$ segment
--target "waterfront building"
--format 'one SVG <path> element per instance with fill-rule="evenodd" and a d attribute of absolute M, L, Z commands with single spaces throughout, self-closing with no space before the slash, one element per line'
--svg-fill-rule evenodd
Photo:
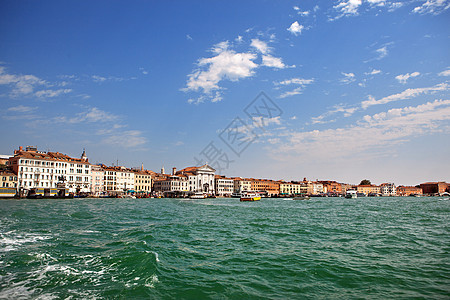
<path fill-rule="evenodd" d="M 1 170 L 0 171 L 0 197 L 13 197 L 15 196 L 17 192 L 18 178 L 16 174 L 11 171 L 13 170 L 7 169 L 3 169 Z"/>
<path fill-rule="evenodd" d="M 324 192 L 324 187 L 322 183 L 318 181 L 314 182 L 306 179 L 305 177 L 301 183 L 307 187 L 307 194 L 312 195 L 316 195 L 323 194 Z"/>
<path fill-rule="evenodd" d="M 103 165 L 91 165 L 91 176 L 92 180 L 91 185 L 91 193 L 92 195 L 97 197 L 103 195 L 105 191 L 105 171 L 102 166 Z"/>
<path fill-rule="evenodd" d="M 118 194 L 117 183 L 116 169 L 113 167 L 105 167 L 107 166 L 103 167 L 104 171 L 104 192 L 108 195 L 112 196 Z"/>
<path fill-rule="evenodd" d="M 397 195 L 397 191 L 396 187 L 394 183 L 383 183 L 380 185 L 381 195 L 384 196 L 395 196 Z"/>
<path fill-rule="evenodd" d="M 162 193 L 166 195 L 169 194 L 177 195 L 186 194 L 189 192 L 188 176 L 181 174 L 176 175 L 166 175 L 166 179 L 159 179 L 154 181 L 153 186 L 153 190 L 158 193 Z"/>
<path fill-rule="evenodd" d="M 215 190 L 215 172 L 216 170 L 207 164 L 197 167 L 188 167 L 179 171 L 174 168 L 172 173 L 178 175 L 183 175 L 187 177 L 188 183 L 188 192 L 201 192 L 210 194 L 214 194 Z"/>
<path fill-rule="evenodd" d="M 445 182 L 428 182 L 420 184 L 420 186 L 423 192 L 423 194 L 441 194 L 447 191 L 449 191 L 449 184 L 448 184 Z"/>
<path fill-rule="evenodd" d="M 233 178 L 234 184 L 234 192 L 236 193 L 240 193 L 244 192 L 251 191 L 251 182 L 250 180 L 238 177 L 234 177 L 236 178 Z"/>
<path fill-rule="evenodd" d="M 7 155 L 0 155 L 0 165 L 6 165 L 9 163 L 9 159 L 13 156 Z"/>
<path fill-rule="evenodd" d="M 126 194 L 133 193 L 135 190 L 135 173 L 129 169 L 125 167 L 121 166 L 117 167 L 115 167 L 116 171 L 116 189 L 119 194 Z"/>
<path fill-rule="evenodd" d="M 356 187 L 357 193 L 363 193 L 367 195 L 372 194 L 377 195 L 381 194 L 381 188 L 380 186 L 372 185 L 359 185 L 357 186 Z"/>
<path fill-rule="evenodd" d="M 317 182 L 322 183 L 324 193 L 332 194 L 336 195 L 341 194 L 343 193 L 342 184 L 335 181 L 331 181 L 327 180 L 328 181 L 319 181 Z"/>
<path fill-rule="evenodd" d="M 136 170 L 134 171 L 135 175 L 134 174 L 135 182 L 135 191 L 138 193 L 149 194 L 152 192 L 152 188 L 153 180 L 152 178 L 155 173 L 151 171 L 145 170 L 144 171 L 143 166 L 142 166 L 141 170 Z"/>
<path fill-rule="evenodd" d="M 280 195 L 302 195 L 307 194 L 308 190 L 307 185 L 304 184 L 299 182 L 280 182 Z"/>
<path fill-rule="evenodd" d="M 266 179 L 250 179 L 251 183 L 251 190 L 254 191 L 260 192 L 264 192 L 270 197 L 274 196 L 278 196 L 280 193 L 280 182 Z"/>
<path fill-rule="evenodd" d="M 36 147 L 28 146 L 24 151 L 22 147 L 14 151 L 14 156 L 9 159 L 9 163 L 13 170 L 18 176 L 18 189 L 27 192 L 33 189 L 45 195 L 53 195 L 57 193 L 57 189 L 64 190 L 64 194 L 73 193 L 89 193 L 91 190 L 91 170 L 90 165 L 84 150 L 81 158 L 73 158 L 58 152 L 48 152 L 38 151 Z"/>
<path fill-rule="evenodd" d="M 215 175 L 215 194 L 216 196 L 225 197 L 230 197 L 231 195 L 234 191 L 234 180 L 221 175 Z"/>
<path fill-rule="evenodd" d="M 412 186 L 398 186 L 397 189 L 397 195 L 402 196 L 421 195 L 423 194 L 422 189 L 423 188 Z"/>

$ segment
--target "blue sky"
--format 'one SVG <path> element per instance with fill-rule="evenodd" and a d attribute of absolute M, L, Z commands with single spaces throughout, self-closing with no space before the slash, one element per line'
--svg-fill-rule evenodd
<path fill-rule="evenodd" d="M 2 130 L 1 154 L 9 154 L 20 145 L 35 145 L 42 150 L 58 151 L 77 157 L 85 147 L 91 162 L 139 167 L 143 163 L 146 168 L 154 170 L 186 167 L 195 164 L 196 159 L 217 164 L 224 175 L 292 180 L 306 178 L 357 183 L 366 177 L 376 183 L 392 181 L 398 184 L 416 184 L 428 180 L 450 180 L 448 176 L 450 145 L 450 41 L 450 1 L 440 0 L 417 1 L 345 0 L 336 1 L 1 1 L 0 8 L 0 122 Z M 247 147 L 236 155 L 220 134 L 237 120 L 244 122 L 242 132 L 254 132 Z M 243 110 L 263 91 L 281 111 L 262 119 L 248 116 Z"/>

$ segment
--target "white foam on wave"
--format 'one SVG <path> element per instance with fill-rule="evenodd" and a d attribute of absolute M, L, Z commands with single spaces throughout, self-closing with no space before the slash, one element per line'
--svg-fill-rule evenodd
<path fill-rule="evenodd" d="M 159 258 L 159 254 L 156 252 L 152 252 L 154 253 L 156 262 L 160 263 L 158 262 L 160 262 Z"/>
<path fill-rule="evenodd" d="M 20 246 L 24 244 L 30 243 L 34 243 L 49 239 L 51 238 L 51 236 L 41 235 L 30 233 L 18 233 L 15 231 L 10 231 L 8 232 L 0 233 L 0 251 L 6 252 L 16 250 L 16 246 Z"/>
<path fill-rule="evenodd" d="M 145 283 L 145 286 L 151 288 L 155 288 L 155 284 L 160 282 L 159 281 L 159 280 L 156 274 L 154 274 L 148 278 L 147 279 Z"/>

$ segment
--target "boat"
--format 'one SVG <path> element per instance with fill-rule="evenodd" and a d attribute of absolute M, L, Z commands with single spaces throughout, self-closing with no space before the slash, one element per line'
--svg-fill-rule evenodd
<path fill-rule="evenodd" d="M 292 199 L 294 200 L 308 200 L 311 198 L 308 196 L 297 196 Z"/>
<path fill-rule="evenodd" d="M 255 193 L 246 193 L 248 194 L 244 194 L 240 197 L 240 201 L 257 201 L 261 200 L 261 196 Z"/>
<path fill-rule="evenodd" d="M 345 198 L 357 198 L 357 192 L 354 190 L 348 190 L 346 193 Z"/>
<path fill-rule="evenodd" d="M 203 199 L 207 197 L 202 193 L 200 192 L 198 192 L 193 194 L 188 198 L 193 199 Z"/>

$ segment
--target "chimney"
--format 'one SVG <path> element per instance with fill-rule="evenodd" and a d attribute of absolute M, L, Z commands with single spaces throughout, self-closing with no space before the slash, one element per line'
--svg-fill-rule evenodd
<path fill-rule="evenodd" d="M 172 175 L 175 175 L 176 171 L 176 167 L 173 167 L 172 170 Z"/>
<path fill-rule="evenodd" d="M 21 146 L 19 146 L 19 151 L 23 151 L 23 147 Z"/>

